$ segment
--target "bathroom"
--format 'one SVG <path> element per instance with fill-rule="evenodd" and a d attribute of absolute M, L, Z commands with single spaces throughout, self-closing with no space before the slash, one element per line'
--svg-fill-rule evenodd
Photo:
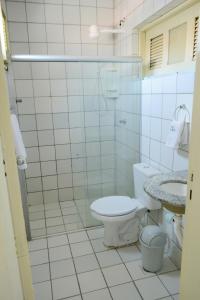
<path fill-rule="evenodd" d="M 188 198 L 195 198 L 195 185 L 197 176 L 198 136 L 197 106 L 193 111 L 194 99 L 198 98 L 198 83 L 194 89 L 198 46 L 200 1 L 172 0 L 34 0 L 27 1 L 1 1 L 0 33 L 2 66 L 0 74 L 1 98 L 9 101 L 1 101 L 0 126 L 2 173 L 9 200 L 1 209 L 5 230 L 5 243 L 12 253 L 12 260 L 8 259 L 9 270 L 16 270 L 9 275 L 10 286 L 2 274 L 5 284 L 0 293 L 2 299 L 70 300 L 111 299 L 142 299 L 146 300 L 163 299 L 199 299 L 198 284 L 189 286 L 188 279 L 197 276 L 197 269 L 191 272 L 191 266 L 198 268 L 198 261 L 192 263 L 186 255 L 182 260 L 182 250 L 191 251 L 196 259 L 193 243 L 197 242 L 185 229 L 185 203 L 187 185 L 190 192 Z M 142 248 L 138 235 L 149 225 L 153 225 L 166 235 L 166 242 L 162 269 L 153 272 L 144 270 Z M 169 200 L 153 187 L 152 177 L 167 183 L 174 181 L 181 190 Z M 128 213 L 130 217 L 120 229 L 119 222 Z M 188 202 L 187 219 L 194 225 L 191 220 L 192 213 Z M 184 198 L 184 204 L 175 204 L 176 198 Z M 151 201 L 149 205 L 140 201 L 140 197 Z M 9 251 L 5 251 L 5 258 L 1 261 L 5 263 Z M 179 133 L 173 135 L 174 125 Z M 187 170 L 191 180 L 187 182 Z M 191 135 L 192 120 L 194 128 Z"/>

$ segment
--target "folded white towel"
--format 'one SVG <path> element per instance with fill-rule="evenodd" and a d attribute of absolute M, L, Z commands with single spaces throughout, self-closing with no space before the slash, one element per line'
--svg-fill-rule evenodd
<path fill-rule="evenodd" d="M 166 146 L 171 148 L 178 149 L 179 147 L 180 141 L 181 143 L 181 138 L 183 131 L 185 121 L 184 120 L 180 121 L 173 120 L 170 125 L 170 127 L 168 135 L 166 141 Z"/>
<path fill-rule="evenodd" d="M 11 114 L 11 121 L 13 132 L 14 141 L 15 145 L 15 151 L 16 155 L 17 163 L 19 169 L 23 170 L 27 168 L 27 164 L 26 160 L 27 156 L 25 147 L 23 141 L 17 118 L 15 114 Z"/>

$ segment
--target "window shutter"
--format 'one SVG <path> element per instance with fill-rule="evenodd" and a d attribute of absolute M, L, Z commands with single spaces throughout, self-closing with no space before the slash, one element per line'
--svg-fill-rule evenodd
<path fill-rule="evenodd" d="M 161 34 L 155 37 L 150 39 L 150 70 L 160 68 L 162 66 L 163 56 L 163 34 Z"/>
<path fill-rule="evenodd" d="M 194 27 L 194 35 L 193 50 L 193 60 L 195 60 L 197 55 L 198 48 L 198 44 L 199 30 L 199 17 L 197 17 L 195 18 Z"/>

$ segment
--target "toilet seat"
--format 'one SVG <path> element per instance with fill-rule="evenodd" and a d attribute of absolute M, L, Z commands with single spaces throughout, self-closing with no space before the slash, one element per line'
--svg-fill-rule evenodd
<path fill-rule="evenodd" d="M 91 207 L 92 212 L 93 212 L 99 215 L 107 217 L 124 216 L 131 213 L 136 211 L 138 208 L 138 202 L 128 197 L 124 196 L 109 196 L 111 197 L 106 197 L 100 198 L 96 200 L 92 203 L 90 209 Z"/>

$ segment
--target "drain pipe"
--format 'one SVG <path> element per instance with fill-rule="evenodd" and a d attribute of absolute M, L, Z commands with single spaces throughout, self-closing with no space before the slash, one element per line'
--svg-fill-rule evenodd
<path fill-rule="evenodd" d="M 173 225 L 175 235 L 176 235 L 178 242 L 182 250 L 183 234 L 182 218 L 182 216 L 180 215 L 175 214 L 173 218 L 173 222 L 174 226 Z"/>

